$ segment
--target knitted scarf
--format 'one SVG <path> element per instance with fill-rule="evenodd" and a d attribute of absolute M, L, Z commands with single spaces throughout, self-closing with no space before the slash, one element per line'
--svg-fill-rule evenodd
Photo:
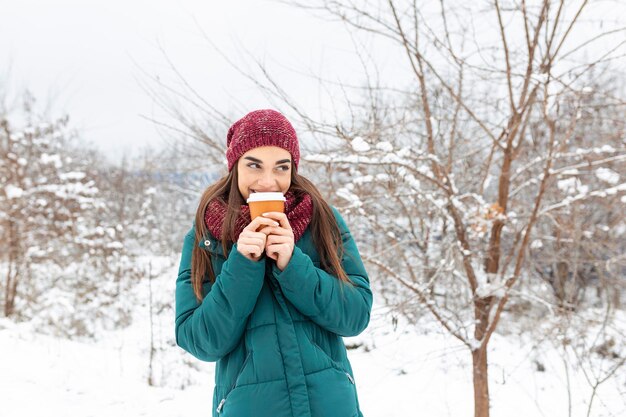
<path fill-rule="evenodd" d="M 294 241 L 298 241 L 305 231 L 311 220 L 313 209 L 312 199 L 309 194 L 302 194 L 297 196 L 291 191 L 286 192 L 285 213 L 293 231 L 294 237 Z M 226 203 L 220 199 L 213 199 L 209 203 L 205 212 L 205 224 L 212 235 L 217 239 L 221 239 L 223 225 L 227 209 Z M 241 232 L 250 222 L 250 213 L 248 205 L 245 204 L 240 207 L 240 212 L 235 223 L 234 239 L 237 241 Z"/>

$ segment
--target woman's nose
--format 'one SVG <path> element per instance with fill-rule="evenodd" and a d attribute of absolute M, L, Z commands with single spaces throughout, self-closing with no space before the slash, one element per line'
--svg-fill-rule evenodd
<path fill-rule="evenodd" d="M 264 186 L 272 186 L 274 183 L 274 177 L 271 171 L 270 172 L 264 173 L 262 175 L 258 181 L 259 185 Z"/>

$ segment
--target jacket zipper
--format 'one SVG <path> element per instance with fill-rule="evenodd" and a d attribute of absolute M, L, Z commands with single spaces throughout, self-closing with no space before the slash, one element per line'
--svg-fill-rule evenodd
<path fill-rule="evenodd" d="M 221 411 L 223 407 L 226 400 L 226 398 L 225 398 L 221 400 L 216 410 L 217 413 L 221 413 Z"/>
<path fill-rule="evenodd" d="M 353 378 L 349 373 L 345 372 L 345 373 L 349 380 L 354 386 L 355 384 L 355 382 Z"/>
<path fill-rule="evenodd" d="M 215 411 L 219 414 L 222 410 L 227 399 L 230 394 L 234 389 L 236 385 L 236 382 L 239 377 L 242 373 L 245 368 L 250 357 L 251 357 L 252 351 L 249 351 L 240 370 L 236 376 L 235 378 L 235 382 L 233 384 L 231 388 L 225 396 L 226 397 L 222 398 Z"/>

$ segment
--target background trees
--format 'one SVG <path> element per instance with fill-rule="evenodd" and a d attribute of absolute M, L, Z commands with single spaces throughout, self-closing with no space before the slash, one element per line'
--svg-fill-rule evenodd
<path fill-rule="evenodd" d="M 148 263 L 142 257 L 170 255 L 178 245 L 180 230 L 190 226 L 189 215 L 180 216 L 191 208 L 184 196 L 172 196 L 172 188 L 187 181 L 171 166 L 164 170 L 158 151 L 148 151 L 137 160 L 127 160 L 117 167 L 84 143 L 72 128 L 68 117 L 55 118 L 38 112 L 39 106 L 29 94 L 24 94 L 21 107 L 7 108 L 0 116 L 0 234 L 3 244 L 0 259 L 3 274 L 1 303 L 3 315 L 19 321 L 29 320 L 42 331 L 70 337 L 95 336 L 102 330 L 125 326 L 131 322 L 131 313 L 137 300 L 132 291 L 147 274 Z"/>
<path fill-rule="evenodd" d="M 586 1 L 572 2 L 534 1 L 481 3 L 397 1 L 382 2 L 290 2 L 324 17 L 337 18 L 354 34 L 364 73 L 369 75 L 365 86 L 343 83 L 344 98 L 332 100 L 338 111 L 323 120 L 304 117 L 314 135 L 341 138 L 307 158 L 309 162 L 336 166 L 332 180 L 343 209 L 356 215 L 359 236 L 370 263 L 384 280 L 380 288 L 398 312 L 415 322 L 425 308 L 442 327 L 464 344 L 472 355 L 476 416 L 489 416 L 488 343 L 500 323 L 517 318 L 507 314 L 512 304 L 540 310 L 548 303 L 559 313 L 601 304 L 605 313 L 623 297 L 623 284 L 615 282 L 623 273 L 623 219 L 625 159 L 624 81 L 615 82 L 611 62 L 624 54 L 623 26 L 594 20 L 599 6 Z M 289 106 L 296 107 L 269 75 L 268 88 Z M 538 279 L 548 283 L 552 294 L 545 294 Z M 376 52 L 384 49 L 385 61 L 377 60 Z"/>

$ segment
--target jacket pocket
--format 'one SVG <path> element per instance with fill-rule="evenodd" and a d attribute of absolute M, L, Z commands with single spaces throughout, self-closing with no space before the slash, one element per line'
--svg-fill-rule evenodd
<path fill-rule="evenodd" d="M 312 417 L 345 416 L 353 416 L 358 413 L 358 404 L 356 392 L 356 388 L 350 375 L 334 367 L 330 367 L 320 371 L 305 376 L 306 382 L 309 393 L 309 399 Z"/>
<path fill-rule="evenodd" d="M 215 411 L 219 414 L 222 412 L 225 405 L 229 396 L 232 392 L 237 386 L 237 382 L 240 378 L 249 362 L 252 357 L 252 350 L 250 350 L 247 355 L 240 369 L 237 374 L 231 387 L 225 394 L 218 404 Z"/>
<path fill-rule="evenodd" d="M 344 373 L 350 382 L 354 385 L 354 379 L 347 370 L 343 367 L 341 363 L 338 362 L 317 343 L 313 339 L 312 337 L 305 332 L 305 334 L 309 342 L 318 353 L 318 354 L 326 359 L 332 367 Z"/>

